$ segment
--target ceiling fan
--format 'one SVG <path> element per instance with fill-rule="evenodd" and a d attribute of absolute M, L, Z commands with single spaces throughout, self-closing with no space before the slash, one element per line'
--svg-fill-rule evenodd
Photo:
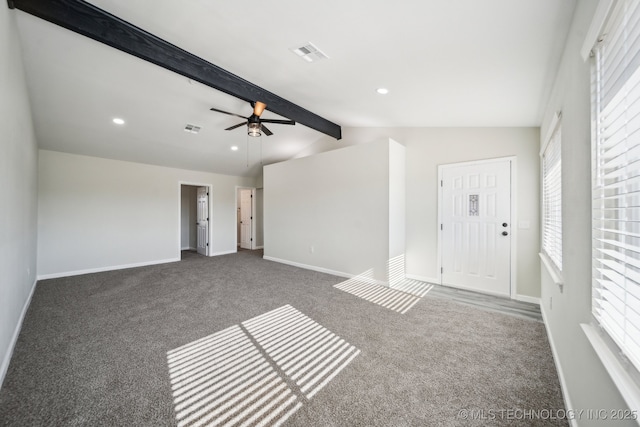
<path fill-rule="evenodd" d="M 210 110 L 246 119 L 246 121 L 225 129 L 226 130 L 232 130 L 247 124 L 248 130 L 248 136 L 257 137 L 261 136 L 261 130 L 268 136 L 274 134 L 262 123 L 270 123 L 290 125 L 295 125 L 295 121 L 289 120 L 265 119 L 259 119 L 266 107 L 266 104 L 258 101 L 251 103 L 254 112 L 250 116 L 246 118 L 240 115 L 220 110 L 212 107 Z"/>

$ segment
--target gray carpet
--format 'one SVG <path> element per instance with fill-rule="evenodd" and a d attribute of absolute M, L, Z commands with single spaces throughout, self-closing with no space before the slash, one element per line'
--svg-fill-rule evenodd
<path fill-rule="evenodd" d="M 210 415 L 234 409 L 237 399 L 207 390 L 207 375 L 222 384 L 232 373 L 219 374 L 222 357 L 239 359 L 228 347 L 232 337 L 270 372 L 274 387 L 255 398 L 253 415 L 241 411 L 219 420 L 271 424 L 280 421 L 286 426 L 567 425 L 566 421 L 528 418 L 518 411 L 562 410 L 564 405 L 543 323 L 483 310 L 445 299 L 422 298 L 403 315 L 333 287 L 345 279 L 262 260 L 260 251 L 244 251 L 237 254 L 208 258 L 185 251 L 182 262 L 43 281 L 38 283 L 0 394 L 0 425 L 174 426 L 184 410 L 174 398 L 182 371 L 172 370 L 188 356 L 204 360 L 197 381 L 202 391 L 193 398 L 208 399 Z M 326 359 L 334 362 L 316 374 L 318 382 L 307 389 L 296 381 L 286 363 L 268 343 L 275 338 L 285 341 L 296 327 L 297 321 L 313 327 L 318 335 L 333 336 L 341 343 Z M 295 402 L 270 418 L 269 398 L 277 392 Z M 180 420 L 185 425 L 199 425 L 197 421 Z M 470 412 L 477 420 L 464 419 Z"/>

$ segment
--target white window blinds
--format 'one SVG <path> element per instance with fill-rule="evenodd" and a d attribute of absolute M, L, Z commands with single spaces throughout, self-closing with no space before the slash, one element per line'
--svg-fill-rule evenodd
<path fill-rule="evenodd" d="M 615 6 L 603 32 L 602 39 L 595 48 L 594 89 L 594 154 L 593 213 L 593 274 L 592 307 L 593 314 L 598 322 L 617 344 L 628 359 L 640 370 L 640 68 L 640 1 L 620 0 Z"/>
<path fill-rule="evenodd" d="M 562 212 L 561 205 L 562 201 L 561 178 L 561 131 L 557 125 L 542 155 L 543 195 L 543 215 L 542 248 L 543 252 L 547 255 L 559 272 L 562 272 Z"/>

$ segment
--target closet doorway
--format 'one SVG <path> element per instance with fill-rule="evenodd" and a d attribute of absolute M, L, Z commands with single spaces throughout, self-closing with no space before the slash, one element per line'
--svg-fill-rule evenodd
<path fill-rule="evenodd" d="M 198 185 L 180 184 L 180 250 L 190 250 L 206 256 L 209 255 L 210 215 L 210 187 L 205 185 Z"/>
<path fill-rule="evenodd" d="M 255 206 L 254 204 L 255 188 L 237 188 L 237 246 L 238 250 L 246 249 L 251 250 L 255 249 L 254 230 L 254 212 Z"/>

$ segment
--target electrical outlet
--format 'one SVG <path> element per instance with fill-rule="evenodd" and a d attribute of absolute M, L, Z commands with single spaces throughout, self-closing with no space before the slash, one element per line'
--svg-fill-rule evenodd
<path fill-rule="evenodd" d="M 549 305 L 550 311 L 552 308 L 552 297 L 550 297 L 550 301 Z"/>
<path fill-rule="evenodd" d="M 315 252 L 315 248 L 314 245 L 311 245 L 309 248 L 309 252 L 313 254 Z"/>

